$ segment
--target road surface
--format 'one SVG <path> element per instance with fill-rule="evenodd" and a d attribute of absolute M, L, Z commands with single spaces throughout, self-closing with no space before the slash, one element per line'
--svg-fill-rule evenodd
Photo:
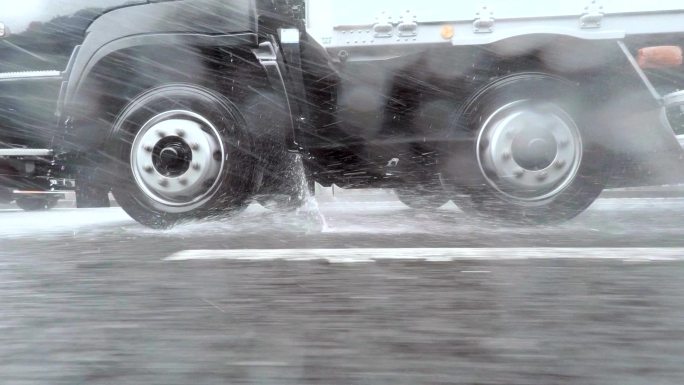
<path fill-rule="evenodd" d="M 148 230 L 133 222 L 119 209 L 58 209 L 40 214 L 5 208 L 0 211 L 0 384 L 409 384 L 684 384 L 684 199 L 600 199 L 585 214 L 562 226 L 519 229 L 470 219 L 451 204 L 432 212 L 418 212 L 403 207 L 390 193 L 312 200 L 306 208 L 294 214 L 273 213 L 255 204 L 233 218 L 184 225 L 169 231 Z"/>

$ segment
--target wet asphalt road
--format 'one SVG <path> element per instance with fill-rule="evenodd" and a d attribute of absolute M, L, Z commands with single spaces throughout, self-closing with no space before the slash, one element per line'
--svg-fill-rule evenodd
<path fill-rule="evenodd" d="M 545 384 L 684 384 L 684 260 L 658 261 L 587 259 L 578 248 L 576 259 L 559 259 L 541 248 L 542 260 L 465 259 L 443 262 L 387 260 L 359 263 L 272 260 L 268 261 L 207 260 L 167 261 L 163 258 L 185 249 L 235 249 L 468 247 L 684 247 L 684 199 L 601 199 L 581 217 L 558 227 L 513 229 L 467 218 L 452 205 L 427 214 L 406 209 L 389 194 L 323 201 L 295 214 L 276 214 L 255 205 L 236 217 L 206 223 L 190 224 L 165 232 L 145 229 L 128 219 L 120 209 L 60 209 L 40 214 L 4 209 L 0 215 L 0 384 Z"/>

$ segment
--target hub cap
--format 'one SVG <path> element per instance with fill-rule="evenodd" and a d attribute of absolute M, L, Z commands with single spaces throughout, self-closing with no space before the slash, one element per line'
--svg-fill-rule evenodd
<path fill-rule="evenodd" d="M 578 171 L 582 155 L 582 144 L 579 130 L 570 116 L 556 104 L 521 100 L 507 105 L 494 112 L 486 121 L 477 138 L 477 154 L 480 170 L 490 185 L 508 198 L 519 201 L 534 202 L 548 199 L 558 194 L 572 182 Z"/>
<path fill-rule="evenodd" d="M 225 165 L 225 149 L 220 134 L 208 120 L 197 114 L 189 111 L 177 110 L 162 113 L 152 118 L 138 131 L 131 148 L 131 169 L 136 182 L 145 195 L 157 202 L 165 205 L 178 207 L 191 205 L 205 201 L 214 193 L 220 182 L 219 178 Z"/>

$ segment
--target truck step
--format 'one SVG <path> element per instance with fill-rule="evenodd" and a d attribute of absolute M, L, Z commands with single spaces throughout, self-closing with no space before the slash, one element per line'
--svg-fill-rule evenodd
<path fill-rule="evenodd" d="M 0 157 L 15 157 L 36 156 L 40 157 L 41 156 L 49 156 L 53 154 L 53 150 L 49 149 L 44 149 L 22 148 L 12 148 L 10 149 L 0 149 Z"/>
<path fill-rule="evenodd" d="M 49 196 L 53 198 L 60 199 L 64 199 L 65 197 L 66 191 L 52 191 L 30 190 L 12 190 L 12 195 L 16 198 L 20 196 L 29 197 L 41 197 Z"/>
<path fill-rule="evenodd" d="M 6 72 L 0 73 L 0 80 L 28 79 L 29 78 L 46 78 L 61 77 L 62 73 L 60 71 L 52 70 L 48 70 L 46 71 L 32 71 L 10 72 Z"/>

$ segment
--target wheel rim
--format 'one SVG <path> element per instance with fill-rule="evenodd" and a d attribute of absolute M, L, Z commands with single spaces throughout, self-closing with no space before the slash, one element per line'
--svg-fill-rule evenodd
<path fill-rule="evenodd" d="M 226 162 L 226 151 L 219 131 L 206 119 L 198 114 L 183 110 L 174 110 L 158 114 L 144 124 L 135 136 L 131 149 L 130 162 L 132 173 L 136 182 L 143 193 L 152 200 L 167 206 L 180 207 L 195 205 L 209 199 L 220 185 L 222 173 Z"/>
<path fill-rule="evenodd" d="M 501 107 L 488 117 L 478 135 L 476 145 L 479 168 L 490 186 L 510 200 L 531 203 L 551 199 L 564 190 L 574 179 L 579 169 L 582 156 L 582 142 L 579 129 L 571 117 L 561 108 L 553 103 L 525 100 L 520 100 Z"/>

